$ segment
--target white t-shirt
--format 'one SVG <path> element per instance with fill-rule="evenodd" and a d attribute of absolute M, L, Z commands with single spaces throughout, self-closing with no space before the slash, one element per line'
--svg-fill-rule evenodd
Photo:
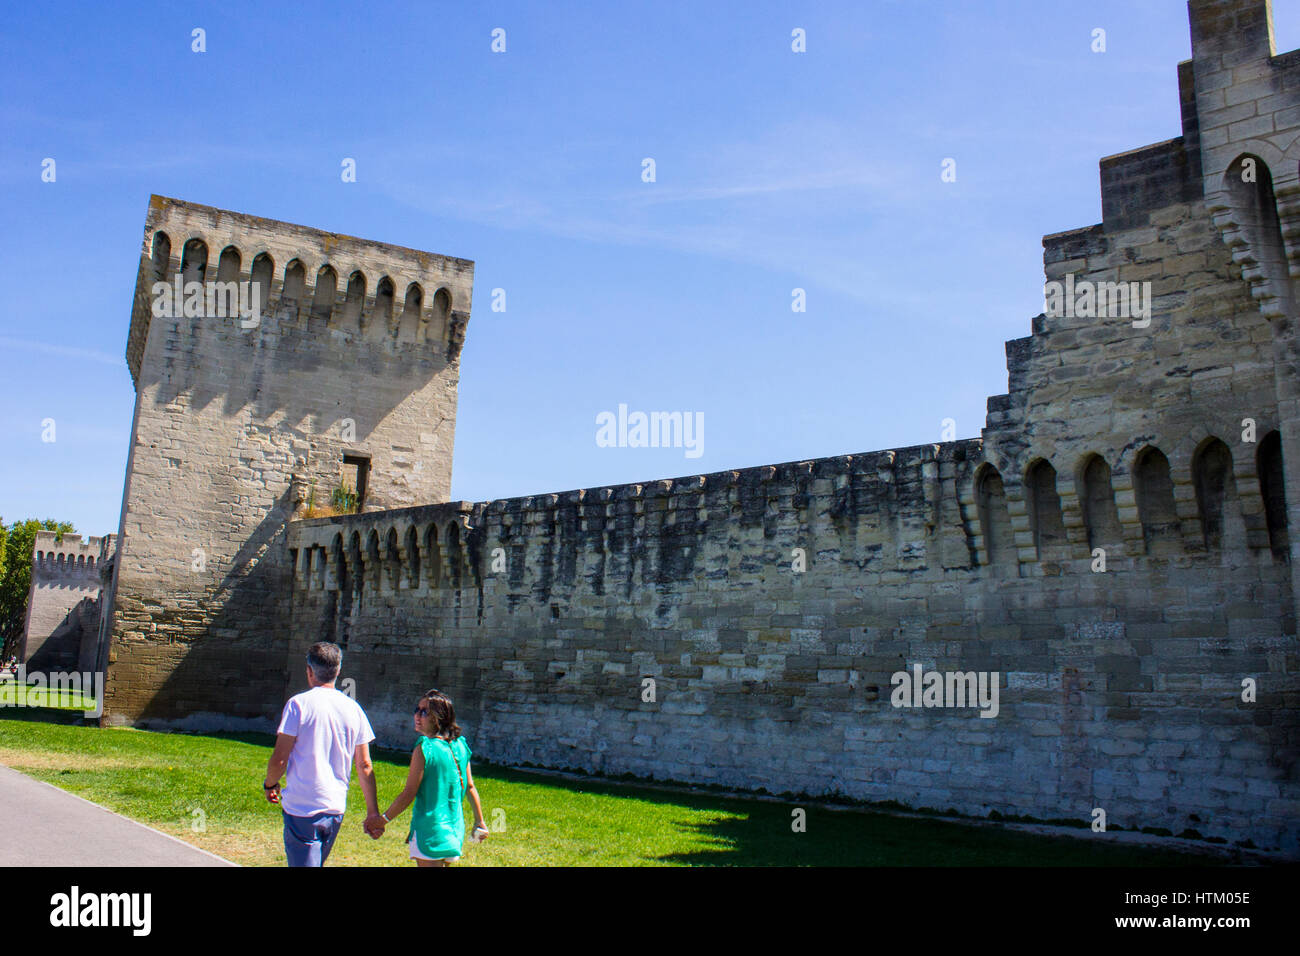
<path fill-rule="evenodd" d="M 353 757 L 356 747 L 374 741 L 375 735 L 363 710 L 351 697 L 333 688 L 316 687 L 291 698 L 285 706 L 277 732 L 297 737 L 289 758 L 281 802 L 284 812 L 292 816 L 307 817 L 322 813 L 343 814 L 345 810 Z"/>

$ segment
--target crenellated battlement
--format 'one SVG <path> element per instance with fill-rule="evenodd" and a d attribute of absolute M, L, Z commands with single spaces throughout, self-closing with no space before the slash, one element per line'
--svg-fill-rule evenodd
<path fill-rule="evenodd" d="M 260 340 L 262 324 L 275 322 L 275 334 L 282 337 L 293 333 L 339 336 L 344 343 L 384 347 L 391 351 L 441 356 L 446 363 L 455 363 L 463 346 L 472 300 L 473 263 L 465 260 L 154 195 L 150 198 L 126 357 L 134 380 L 138 383 L 141 360 L 152 319 L 163 309 L 188 319 L 229 319 L 247 333 L 250 345 Z M 209 314 L 214 300 L 189 301 L 186 285 L 190 283 L 248 283 L 257 288 L 258 315 Z"/>
<path fill-rule="evenodd" d="M 113 555 L 116 545 L 116 535 L 90 536 L 84 540 L 80 534 L 64 534 L 61 538 L 53 531 L 37 531 L 33 547 L 33 575 L 50 576 L 80 574 L 98 577 L 100 567 Z"/>

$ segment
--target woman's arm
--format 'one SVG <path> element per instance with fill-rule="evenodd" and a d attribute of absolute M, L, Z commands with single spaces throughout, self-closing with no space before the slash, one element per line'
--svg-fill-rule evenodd
<path fill-rule="evenodd" d="M 409 768 L 407 780 L 403 790 L 394 800 L 384 815 L 389 823 L 403 812 L 414 800 L 418 792 L 423 776 L 425 763 L 422 747 L 416 746 L 413 751 Z"/>
<path fill-rule="evenodd" d="M 467 791 L 472 804 L 475 820 L 475 827 L 480 828 L 487 829 L 484 820 L 479 795 L 474 784 L 469 764 L 467 764 L 465 772 Z"/>

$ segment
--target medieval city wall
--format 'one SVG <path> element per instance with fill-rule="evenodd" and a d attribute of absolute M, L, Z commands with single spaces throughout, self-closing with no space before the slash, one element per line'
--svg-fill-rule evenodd
<path fill-rule="evenodd" d="M 1300 349 L 1293 278 L 1300 263 L 1300 56 L 1273 56 L 1264 0 L 1192 0 L 1193 61 L 1178 66 L 1181 136 L 1101 160 L 1101 224 L 1044 237 L 1046 282 L 1141 289 L 1138 312 L 1044 310 L 1025 337 L 1007 343 L 1008 394 L 992 397 L 980 438 L 492 502 L 448 502 L 451 444 L 455 381 L 472 273 L 462 260 L 416 259 L 450 273 L 419 279 L 425 294 L 445 280 L 460 318 L 395 320 L 390 299 L 338 296 L 327 313 L 286 266 L 271 299 L 301 303 L 253 336 L 229 324 L 149 319 L 139 294 L 127 354 L 138 385 L 108 675 L 107 721 L 174 726 L 272 726 L 285 696 L 302 688 L 303 652 L 318 639 L 345 646 L 344 677 L 387 745 L 406 746 L 415 697 L 434 685 L 451 694 L 477 754 L 495 761 L 786 792 L 1090 822 L 1099 807 L 1112 826 L 1161 828 L 1300 853 L 1300 685 L 1295 626 L 1300 567 Z M 140 289 L 160 273 L 197 270 L 170 254 L 198 234 L 207 248 L 269 249 L 277 262 L 301 255 L 309 278 L 337 241 L 312 230 L 156 199 L 147 228 Z M 893 706 L 894 674 L 920 670 L 996 676 L 997 708 Z M 305 487 L 335 482 L 342 455 L 370 454 L 376 495 L 361 514 L 304 519 Z M 363 449 L 332 437 L 346 403 L 366 403 Z M 368 244 L 375 256 L 426 255 Z M 207 571 L 192 570 L 191 548 L 208 555 Z M 177 216 L 161 254 L 153 240 Z M 388 259 L 368 272 L 402 275 Z"/>
<path fill-rule="evenodd" d="M 1191 63 L 1181 65 L 1183 136 L 1102 161 L 1103 223 L 1044 238 L 1045 280 L 1146 284 L 1148 315 L 1040 315 L 1028 337 L 1008 343 L 1009 394 L 992 398 L 983 438 L 563 494 L 294 523 L 289 538 L 295 561 L 291 660 L 317 639 L 346 643 L 349 675 L 385 742 L 404 743 L 415 696 L 436 684 L 461 702 L 474 745 L 492 760 L 932 807 L 1087 821 L 1099 806 L 1113 823 L 1300 849 L 1295 621 L 1275 367 L 1275 332 L 1205 199 Z M 920 664 L 923 670 L 998 673 L 999 715 L 980 718 L 978 708 L 894 708 L 891 676 Z M 1245 680 L 1258 686 L 1255 701 L 1242 699 Z"/>
<path fill-rule="evenodd" d="M 408 744 L 412 704 L 433 685 L 452 694 L 476 751 L 496 761 L 808 794 L 899 801 L 911 806 L 1086 820 L 1097 806 L 1118 826 L 1152 826 L 1294 848 L 1299 794 L 1281 755 L 1295 751 L 1294 639 L 1278 629 L 1291 612 L 1286 566 L 1185 555 L 1134 559 L 1097 574 L 1088 558 L 981 566 L 972 484 L 974 442 L 851 456 L 559 495 L 294 523 L 289 536 L 298 566 L 292 600 L 293 662 L 317 639 L 343 643 L 346 675 L 386 745 Z M 924 670 L 997 672 L 999 711 L 987 719 L 974 708 L 894 708 L 891 676 L 919 664 Z M 1259 681 L 1259 703 L 1240 700 L 1245 676 Z"/>

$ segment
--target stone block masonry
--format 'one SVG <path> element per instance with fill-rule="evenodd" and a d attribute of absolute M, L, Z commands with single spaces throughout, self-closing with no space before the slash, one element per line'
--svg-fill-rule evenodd
<path fill-rule="evenodd" d="M 1266 0 L 1191 0 L 1193 60 L 1178 66 L 1181 136 L 1101 161 L 1103 222 L 1043 238 L 1045 279 L 1080 288 L 1141 286 L 1151 311 L 1140 319 L 1106 310 L 1043 311 L 1007 349 L 1008 393 L 991 397 L 980 438 L 497 501 L 448 502 L 457 374 L 472 281 L 471 264 L 155 197 L 149 214 L 127 356 L 139 390 L 108 641 L 108 721 L 169 726 L 272 726 L 285 696 L 302 688 L 302 653 L 322 638 L 345 646 L 345 671 L 385 743 L 405 746 L 415 696 L 434 685 L 452 694 L 476 751 L 493 761 L 1040 818 L 1158 828 L 1300 853 L 1300 681 L 1295 618 L 1300 579 L 1300 318 L 1293 281 L 1300 266 L 1300 56 L 1274 54 Z M 167 273 L 202 281 L 211 249 L 218 275 L 262 282 L 272 309 L 253 333 L 228 320 L 156 318 L 147 305 L 152 283 Z M 992 679 L 999 706 L 895 707 L 894 675 L 916 669 Z M 360 460 L 369 467 L 362 513 L 305 518 L 306 488 L 331 487 Z M 340 438 L 341 419 L 356 420 L 356 441 Z"/>

